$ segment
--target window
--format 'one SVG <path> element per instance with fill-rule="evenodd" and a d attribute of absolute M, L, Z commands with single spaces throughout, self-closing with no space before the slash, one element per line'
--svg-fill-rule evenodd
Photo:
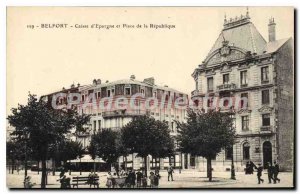
<path fill-rule="evenodd" d="M 263 114 L 262 117 L 262 125 L 265 126 L 270 126 L 270 114 Z"/>
<path fill-rule="evenodd" d="M 242 119 L 242 131 L 248 131 L 249 129 L 249 117 L 247 116 L 243 116 L 241 117 Z"/>
<path fill-rule="evenodd" d="M 262 67 L 261 70 L 261 79 L 262 83 L 268 83 L 269 81 L 269 68 L 267 67 Z"/>
<path fill-rule="evenodd" d="M 247 142 L 243 144 L 243 159 L 245 160 L 249 160 L 250 158 L 250 146 L 248 142 Z"/>
<path fill-rule="evenodd" d="M 85 99 L 85 96 L 83 94 L 82 96 L 82 101 L 86 100 Z"/>
<path fill-rule="evenodd" d="M 207 82 L 208 86 L 207 84 L 208 91 L 213 91 L 213 77 L 211 77 L 207 79 Z"/>
<path fill-rule="evenodd" d="M 223 84 L 228 84 L 229 82 L 229 74 L 223 74 Z"/>
<path fill-rule="evenodd" d="M 96 121 L 92 122 L 94 123 L 94 133 L 96 130 Z"/>
<path fill-rule="evenodd" d="M 207 107 L 210 108 L 212 107 L 213 103 L 213 99 L 211 98 L 210 97 L 207 101 Z"/>
<path fill-rule="evenodd" d="M 143 89 L 141 89 L 141 93 L 144 94 L 145 94 L 145 90 Z"/>
<path fill-rule="evenodd" d="M 248 93 L 242 93 L 241 96 L 241 103 L 240 101 L 241 108 L 247 108 L 248 106 Z"/>
<path fill-rule="evenodd" d="M 155 92 L 157 91 L 153 92 L 153 96 L 156 97 L 157 97 L 157 92 Z"/>
<path fill-rule="evenodd" d="M 101 128 L 101 120 L 98 120 L 98 129 L 100 132 Z"/>
<path fill-rule="evenodd" d="M 233 152 L 233 147 L 226 147 L 225 150 L 225 159 L 228 160 L 232 160 Z"/>
<path fill-rule="evenodd" d="M 241 86 L 246 86 L 247 84 L 247 71 L 242 71 L 240 72 Z"/>
<path fill-rule="evenodd" d="M 262 104 L 269 104 L 270 99 L 269 98 L 269 90 L 262 90 Z"/>
<path fill-rule="evenodd" d="M 99 92 L 97 92 L 97 98 L 98 100 L 101 96 L 101 93 Z"/>
<path fill-rule="evenodd" d="M 125 95 L 131 95 L 131 88 L 125 88 Z"/>
<path fill-rule="evenodd" d="M 113 96 L 115 92 L 115 89 L 112 89 L 111 92 L 112 97 Z"/>
<path fill-rule="evenodd" d="M 107 96 L 110 97 L 111 95 L 111 90 L 107 90 Z"/>
<path fill-rule="evenodd" d="M 196 90 L 198 90 L 198 78 L 195 83 L 196 83 Z"/>
<path fill-rule="evenodd" d="M 171 122 L 171 131 L 174 132 L 174 122 Z"/>
<path fill-rule="evenodd" d="M 231 108 L 227 106 L 229 106 L 230 97 L 230 93 L 227 93 L 221 96 L 221 100 L 223 100 L 223 104 L 224 108 Z"/>

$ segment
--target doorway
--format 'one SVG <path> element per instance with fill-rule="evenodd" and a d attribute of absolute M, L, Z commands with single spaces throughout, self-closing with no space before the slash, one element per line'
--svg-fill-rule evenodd
<path fill-rule="evenodd" d="M 268 161 L 271 165 L 272 163 L 272 144 L 268 141 L 267 141 L 263 143 L 263 165 L 265 169 L 267 166 Z"/>

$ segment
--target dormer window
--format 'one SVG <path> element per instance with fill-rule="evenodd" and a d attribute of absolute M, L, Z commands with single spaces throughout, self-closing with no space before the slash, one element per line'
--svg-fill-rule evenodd
<path fill-rule="evenodd" d="M 125 95 L 131 95 L 131 88 L 130 87 L 126 87 L 125 90 Z"/>

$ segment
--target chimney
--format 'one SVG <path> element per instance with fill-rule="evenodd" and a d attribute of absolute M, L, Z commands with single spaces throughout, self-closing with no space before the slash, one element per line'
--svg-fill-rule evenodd
<path fill-rule="evenodd" d="M 135 80 L 135 75 L 131 75 L 130 78 L 131 80 Z"/>
<path fill-rule="evenodd" d="M 101 79 L 97 79 L 96 83 L 98 84 L 96 85 L 100 85 L 101 83 Z"/>
<path fill-rule="evenodd" d="M 151 85 L 155 85 L 155 81 L 153 77 L 148 78 L 144 79 L 144 81 L 143 82 Z"/>
<path fill-rule="evenodd" d="M 97 85 L 97 80 L 95 78 L 93 81 L 93 85 Z"/>
<path fill-rule="evenodd" d="M 273 17 L 269 19 L 268 30 L 269 38 L 269 42 L 275 41 L 276 39 L 276 22 L 275 24 L 274 19 Z"/>

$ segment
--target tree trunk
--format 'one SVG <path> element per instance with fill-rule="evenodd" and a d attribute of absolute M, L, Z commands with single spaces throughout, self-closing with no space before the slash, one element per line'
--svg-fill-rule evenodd
<path fill-rule="evenodd" d="M 79 165 L 80 175 L 82 175 L 81 162 L 81 157 L 80 160 Z"/>
<path fill-rule="evenodd" d="M 55 159 L 52 159 L 52 164 L 53 172 L 52 173 L 54 177 L 55 175 L 56 167 L 56 163 Z"/>
<path fill-rule="evenodd" d="M 212 170 L 211 161 L 211 157 L 208 157 L 207 160 L 207 165 L 208 169 L 207 167 L 208 176 L 210 183 L 212 180 Z"/>
<path fill-rule="evenodd" d="M 46 164 L 46 160 L 44 160 L 46 159 L 42 160 L 42 171 L 41 184 L 41 188 L 46 188 L 46 178 L 47 174 L 45 173 L 47 173 Z"/>
<path fill-rule="evenodd" d="M 12 174 L 14 174 L 14 160 L 12 160 Z"/>
<path fill-rule="evenodd" d="M 127 156 L 125 156 L 125 163 L 124 167 L 126 172 L 127 172 Z"/>
<path fill-rule="evenodd" d="M 24 176 L 27 177 L 27 142 L 25 142 L 25 155 L 24 168 L 25 171 Z"/>
<path fill-rule="evenodd" d="M 95 160 L 94 158 L 93 168 L 94 174 L 96 171 L 96 165 Z"/>
<path fill-rule="evenodd" d="M 69 160 L 69 175 L 71 175 L 71 160 Z"/>
<path fill-rule="evenodd" d="M 145 156 L 144 159 L 144 167 L 145 173 L 145 177 L 147 177 L 147 156 Z"/>

